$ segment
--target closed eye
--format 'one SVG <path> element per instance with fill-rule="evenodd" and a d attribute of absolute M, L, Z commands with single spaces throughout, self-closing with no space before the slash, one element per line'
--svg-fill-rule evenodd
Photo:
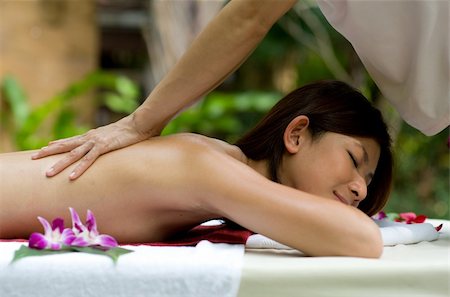
<path fill-rule="evenodd" d="M 354 157 L 352 153 L 348 152 L 349 155 L 352 161 L 355 168 L 358 168 L 358 164 L 355 157 Z"/>

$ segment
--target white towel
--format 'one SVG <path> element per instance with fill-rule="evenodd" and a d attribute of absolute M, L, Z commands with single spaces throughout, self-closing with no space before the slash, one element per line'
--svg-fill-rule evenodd
<path fill-rule="evenodd" d="M 374 220 L 380 228 L 384 246 L 394 246 L 400 244 L 412 244 L 424 241 L 429 241 L 438 240 L 439 234 L 435 229 L 432 224 L 427 223 L 415 224 L 408 224 L 378 220 Z M 246 248 L 253 249 L 277 249 L 284 250 L 292 248 L 277 242 L 260 234 L 254 234 L 249 237 L 246 243 Z"/>
<path fill-rule="evenodd" d="M 412 244 L 417 243 L 423 241 L 429 241 L 438 240 L 439 234 L 431 223 L 409 224 L 402 223 L 383 220 L 374 220 L 380 228 L 384 246 L 394 246 L 400 244 Z"/>
<path fill-rule="evenodd" d="M 163 247 L 141 246 L 124 246 L 135 251 L 121 256 L 115 266 L 109 258 L 103 256 L 79 253 L 74 253 L 37 257 L 30 257 L 22 259 L 10 265 L 15 250 L 25 243 L 9 242 L 0 242 L 0 296 L 36 296 L 54 297 L 85 296 L 116 296 L 195 297 L 223 296 L 228 297 L 236 296 L 239 288 L 244 250 L 243 245 L 215 244 L 202 240 L 196 247 Z"/>
<path fill-rule="evenodd" d="M 261 249 L 276 249 L 285 250 L 292 249 L 291 247 L 284 245 L 265 236 L 260 234 L 254 234 L 248 237 L 246 244 L 246 248 Z"/>

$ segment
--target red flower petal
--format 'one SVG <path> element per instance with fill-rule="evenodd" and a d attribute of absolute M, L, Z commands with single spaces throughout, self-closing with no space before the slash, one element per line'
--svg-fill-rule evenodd
<path fill-rule="evenodd" d="M 399 217 L 404 220 L 408 223 L 409 223 L 415 219 L 416 219 L 416 214 L 412 212 L 404 212 L 406 213 L 401 213 L 400 212 Z"/>
<path fill-rule="evenodd" d="M 420 215 L 416 217 L 413 221 L 415 223 L 423 223 L 426 219 L 427 217 L 424 215 Z"/>

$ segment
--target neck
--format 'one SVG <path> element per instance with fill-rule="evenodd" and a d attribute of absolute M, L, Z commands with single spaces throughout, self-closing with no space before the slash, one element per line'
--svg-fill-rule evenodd
<path fill-rule="evenodd" d="M 260 174 L 268 179 L 271 179 L 268 168 L 268 164 L 267 160 L 261 160 L 257 161 L 249 159 L 247 159 L 247 165 L 256 171 Z"/>
<path fill-rule="evenodd" d="M 268 168 L 268 162 L 266 159 L 262 160 L 258 160 L 258 161 L 248 158 L 245 154 L 238 146 L 234 146 L 238 152 L 237 155 L 239 156 L 237 159 L 246 164 L 251 168 L 260 174 L 268 179 L 271 179 Z"/>

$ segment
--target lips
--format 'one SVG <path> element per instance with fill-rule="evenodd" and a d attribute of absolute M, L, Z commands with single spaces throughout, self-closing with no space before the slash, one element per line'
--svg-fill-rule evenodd
<path fill-rule="evenodd" d="M 347 205 L 349 205 L 349 203 L 341 196 L 336 192 L 334 190 L 333 193 L 337 199 L 339 201 Z"/>

